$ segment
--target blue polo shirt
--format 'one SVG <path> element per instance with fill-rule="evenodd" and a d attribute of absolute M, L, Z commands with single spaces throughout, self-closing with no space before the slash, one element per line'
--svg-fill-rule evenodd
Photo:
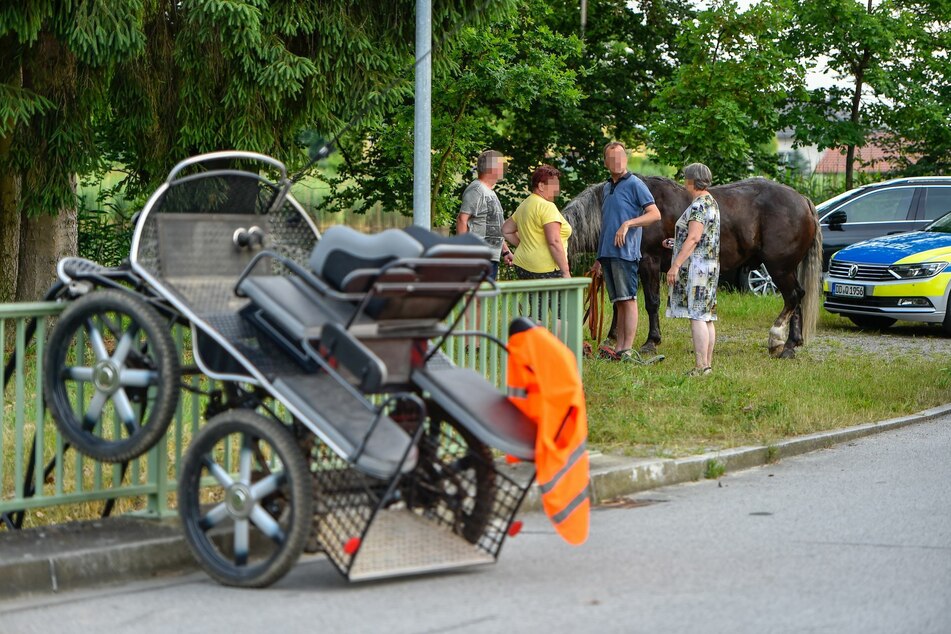
<path fill-rule="evenodd" d="M 605 185 L 602 207 L 602 225 L 598 257 L 616 258 L 632 261 L 641 260 L 641 249 L 642 227 L 637 227 L 629 230 L 623 247 L 614 246 L 614 237 L 623 222 L 641 216 L 645 207 L 655 203 L 654 198 L 645 184 L 636 176 L 627 171 L 616 183 L 609 179 Z"/>

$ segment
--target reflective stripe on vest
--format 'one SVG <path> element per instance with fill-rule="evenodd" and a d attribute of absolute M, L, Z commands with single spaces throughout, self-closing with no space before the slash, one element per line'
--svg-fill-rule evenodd
<path fill-rule="evenodd" d="M 543 483 L 539 482 L 539 489 L 543 495 L 552 491 L 559 481 L 578 461 L 582 457 L 586 451 L 586 442 L 580 445 L 568 458 L 564 466 L 547 481 Z"/>
<path fill-rule="evenodd" d="M 556 524 L 561 524 L 583 503 L 589 500 L 589 490 L 586 488 L 577 496 L 561 511 L 551 516 L 550 520 Z"/>

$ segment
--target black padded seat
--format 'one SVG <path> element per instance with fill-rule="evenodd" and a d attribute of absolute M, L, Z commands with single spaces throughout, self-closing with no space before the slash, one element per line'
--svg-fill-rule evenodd
<path fill-rule="evenodd" d="M 522 460 L 533 461 L 535 454 L 536 425 L 480 374 L 472 369 L 453 367 L 434 367 L 415 370 L 412 374 L 412 383 L 430 394 L 431 398 L 452 418 L 471 431 L 483 443 Z"/>
<path fill-rule="evenodd" d="M 430 257 L 437 258 L 441 257 L 490 259 L 493 252 L 482 238 L 470 232 L 465 234 L 445 237 L 416 225 L 411 225 L 402 230 L 421 244 L 423 248 L 423 257 Z"/>
<path fill-rule="evenodd" d="M 239 290 L 250 299 L 254 306 L 265 312 L 268 318 L 289 335 L 300 341 L 311 339 L 319 339 L 322 328 L 327 322 L 347 323 L 356 309 L 352 304 L 323 297 L 305 281 L 296 277 L 272 276 L 248 276 L 240 283 Z"/>
<path fill-rule="evenodd" d="M 404 231 L 396 229 L 389 229 L 377 234 L 365 234 L 344 225 L 336 225 L 327 229 L 315 247 L 309 260 L 310 268 L 320 277 L 337 290 L 343 290 L 348 276 L 353 272 L 360 269 L 378 269 L 390 262 L 400 258 L 416 258 L 423 254 L 424 246 Z"/>

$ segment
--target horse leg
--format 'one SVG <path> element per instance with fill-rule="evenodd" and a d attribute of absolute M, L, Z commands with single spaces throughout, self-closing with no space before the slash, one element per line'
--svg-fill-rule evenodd
<path fill-rule="evenodd" d="M 796 339 L 801 343 L 801 311 L 800 306 L 804 293 L 791 271 L 778 276 L 774 275 L 770 272 L 784 299 L 784 306 L 781 312 L 770 329 L 768 345 L 770 355 L 779 358 L 793 358 L 795 355 Z"/>
<path fill-rule="evenodd" d="M 660 289 L 659 262 L 658 258 L 651 256 L 646 256 L 641 259 L 639 267 L 639 275 L 644 294 L 645 308 L 648 314 L 649 326 L 646 342 L 640 347 L 640 352 L 646 354 L 656 354 L 656 348 L 661 342 L 661 336 L 659 316 L 660 300 Z"/>
<path fill-rule="evenodd" d="M 802 333 L 802 322 L 803 318 L 802 313 L 802 307 L 801 302 L 796 308 L 791 318 L 789 333 L 787 344 L 792 343 L 792 347 L 798 347 L 802 345 L 804 340 Z"/>

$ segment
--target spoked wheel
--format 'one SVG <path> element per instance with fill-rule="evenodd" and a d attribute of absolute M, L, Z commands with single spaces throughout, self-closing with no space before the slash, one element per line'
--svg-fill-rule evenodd
<path fill-rule="evenodd" d="M 744 282 L 747 289 L 753 294 L 764 296 L 777 294 L 777 288 L 764 264 L 758 267 L 749 269 L 744 269 L 745 275 L 745 279 L 740 283 Z"/>
<path fill-rule="evenodd" d="M 103 290 L 91 293 L 77 300 L 62 313 L 47 342 L 44 385 L 46 403 L 62 435 L 82 453 L 104 462 L 125 462 L 145 453 L 162 438 L 175 412 L 180 394 L 178 353 L 165 321 L 153 308 L 137 297 L 117 290 Z"/>
<path fill-rule="evenodd" d="M 262 587 L 273 583 L 285 575 L 298 559 L 309 534 L 313 512 L 312 483 L 305 455 L 286 426 L 247 410 L 231 410 L 214 417 L 195 437 L 184 461 L 179 488 L 179 511 L 187 543 L 199 563 L 209 575 L 225 586 Z"/>
<path fill-rule="evenodd" d="M 403 480 L 403 498 L 409 507 L 433 515 L 452 527 L 454 531 L 472 543 L 478 543 L 491 519 L 496 491 L 496 474 L 491 451 L 467 430 L 446 416 L 440 408 L 428 403 L 430 417 L 424 424 L 424 430 L 419 445 L 419 456 L 416 469 Z"/>

